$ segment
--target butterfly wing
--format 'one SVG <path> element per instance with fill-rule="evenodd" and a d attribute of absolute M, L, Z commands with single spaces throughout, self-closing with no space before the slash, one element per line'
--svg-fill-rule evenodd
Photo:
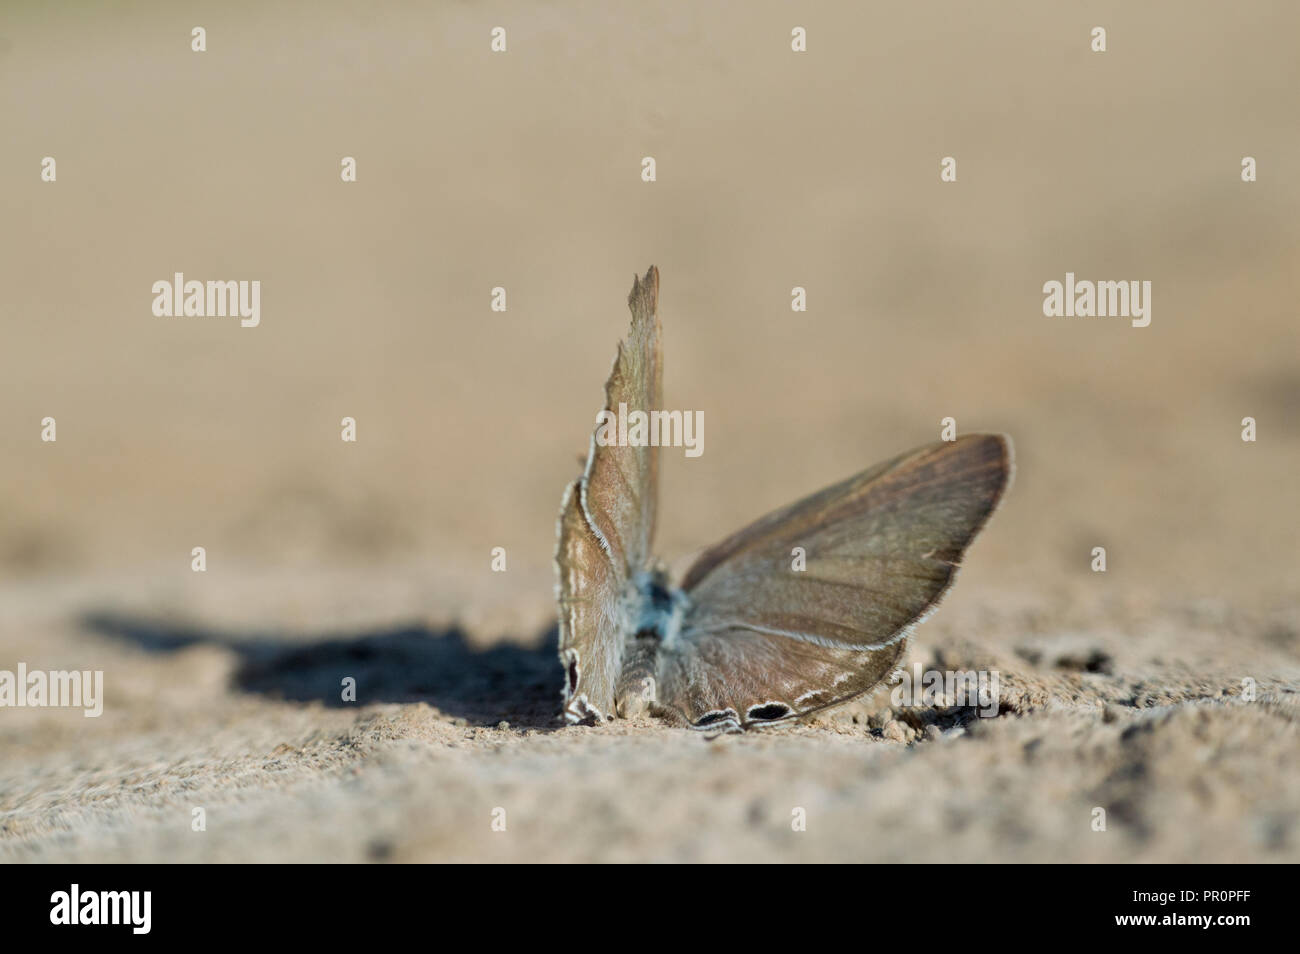
<path fill-rule="evenodd" d="M 564 712 L 569 721 L 613 717 L 615 684 L 622 662 L 625 623 L 620 609 L 629 580 L 648 564 L 657 506 L 657 447 L 602 444 L 597 439 L 594 430 L 584 474 L 566 490 L 559 521 L 556 555 L 560 658 L 565 669 Z M 628 301 L 632 317 L 628 338 L 620 343 L 606 387 L 605 411 L 615 416 L 661 408 L 662 375 L 659 320 L 657 315 L 658 271 L 653 265 L 642 279 L 635 279 Z"/>
<path fill-rule="evenodd" d="M 593 530 L 580 504 L 581 478 L 566 489 L 558 524 L 558 540 L 555 560 L 557 571 L 557 599 L 559 606 L 559 652 L 565 675 L 563 695 L 565 719 L 571 723 L 613 716 L 615 684 L 621 665 L 622 636 L 618 624 L 618 599 L 624 582 Z"/>
<path fill-rule="evenodd" d="M 731 730 L 785 722 L 849 700 L 880 683 L 900 664 L 907 642 L 902 638 L 876 651 L 864 652 L 820 645 L 738 627 L 686 635 L 687 651 L 660 651 L 658 659 L 659 698 L 657 712 L 675 721 L 683 721 L 693 727 Z"/>
<path fill-rule="evenodd" d="M 660 648 L 658 702 L 694 725 L 743 727 L 794 718 L 850 699 L 880 682 L 898 664 L 913 626 L 928 614 L 952 583 L 964 551 L 996 506 L 1011 476 L 1012 458 L 1009 440 L 999 435 L 974 435 L 931 445 L 893 459 L 765 517 L 701 554 L 681 584 L 690 601 L 679 633 Z"/>
<path fill-rule="evenodd" d="M 626 568 L 630 574 L 643 569 L 648 562 L 656 518 L 658 469 L 657 446 L 601 445 L 594 431 L 582 484 L 581 503 L 591 525 L 606 546 L 616 566 Z M 636 411 L 648 412 L 662 408 L 661 326 L 657 313 L 659 274 L 653 265 L 642 279 L 636 279 L 627 303 L 633 317 L 627 339 L 620 343 L 606 387 L 605 412 L 616 417 Z"/>

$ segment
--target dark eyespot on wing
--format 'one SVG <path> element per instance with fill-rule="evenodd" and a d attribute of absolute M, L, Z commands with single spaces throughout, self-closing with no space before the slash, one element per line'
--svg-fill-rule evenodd
<path fill-rule="evenodd" d="M 730 721 L 733 722 L 736 720 L 736 714 L 731 710 L 709 712 L 694 723 L 694 727 L 707 727 Z"/>
<path fill-rule="evenodd" d="M 747 721 L 770 721 L 785 718 L 791 713 L 791 709 L 783 703 L 769 703 L 752 707 L 747 713 Z"/>

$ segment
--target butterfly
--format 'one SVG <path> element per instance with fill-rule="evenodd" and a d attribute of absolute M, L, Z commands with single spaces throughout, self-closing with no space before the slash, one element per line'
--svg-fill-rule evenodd
<path fill-rule="evenodd" d="M 1012 476 L 1012 448 L 1006 436 L 979 434 L 931 444 L 887 461 L 757 520 L 702 553 L 675 587 L 651 553 L 657 506 L 658 446 L 598 442 L 594 431 L 583 474 L 565 489 L 557 527 L 556 565 L 560 660 L 564 669 L 563 716 L 571 724 L 650 715 L 700 730 L 737 731 L 787 723 L 850 700 L 878 685 L 899 667 L 912 629 L 929 615 L 954 580 L 963 553 L 998 504 Z M 662 371 L 657 268 L 651 267 L 630 292 L 631 330 L 619 346 L 605 390 L 605 414 L 620 407 L 648 412 L 662 408 Z"/>

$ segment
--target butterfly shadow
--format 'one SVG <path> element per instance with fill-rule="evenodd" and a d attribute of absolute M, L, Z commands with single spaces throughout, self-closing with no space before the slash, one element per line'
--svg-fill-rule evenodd
<path fill-rule="evenodd" d="M 555 627 L 542 632 L 528 645 L 506 643 L 484 648 L 473 646 L 459 628 L 434 629 L 416 625 L 306 637 L 284 633 L 240 634 L 199 625 L 160 621 L 114 612 L 101 611 L 84 614 L 82 622 L 88 630 L 132 645 L 147 652 L 164 654 L 202 645 L 222 647 L 236 653 L 240 660 L 231 681 L 235 689 L 287 701 L 316 702 L 334 708 L 371 703 L 427 703 L 447 715 L 478 725 L 495 725 L 504 720 L 519 728 L 557 729 L 558 700 L 563 674 L 555 653 Z M 343 701 L 343 679 L 355 678 L 357 703 Z"/>

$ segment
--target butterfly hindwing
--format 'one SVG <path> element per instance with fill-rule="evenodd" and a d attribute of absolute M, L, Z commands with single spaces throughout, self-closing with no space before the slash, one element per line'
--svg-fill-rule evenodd
<path fill-rule="evenodd" d="M 559 520 L 556 558 L 559 617 L 559 656 L 564 669 L 564 717 L 570 722 L 605 719 L 613 715 L 614 690 L 620 667 L 622 641 L 616 608 L 622 580 L 588 522 L 579 502 L 580 480 L 572 483 L 566 491 Z"/>
<path fill-rule="evenodd" d="M 904 638 L 872 653 L 831 647 L 750 630 L 735 629 L 688 634 L 686 652 L 660 650 L 658 661 L 659 708 L 668 718 L 697 727 L 718 730 L 745 729 L 789 721 L 854 697 L 878 684 L 899 664 L 907 646 Z"/>

